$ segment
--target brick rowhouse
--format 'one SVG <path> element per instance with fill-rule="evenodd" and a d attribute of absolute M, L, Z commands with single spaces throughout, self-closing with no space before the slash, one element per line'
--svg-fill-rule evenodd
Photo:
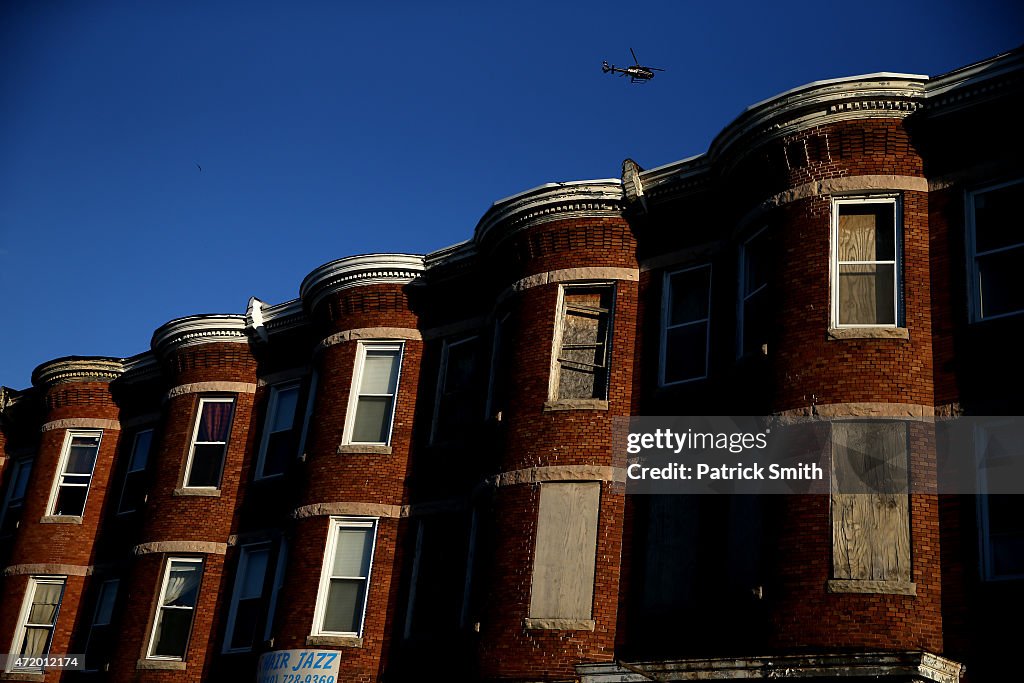
<path fill-rule="evenodd" d="M 333 680 L 613 681 L 767 679 L 980 682 L 1001 680 L 1012 668 L 1012 619 L 1024 604 L 1024 505 L 993 511 L 981 497 L 912 492 L 903 498 L 894 567 L 859 575 L 836 538 L 843 499 L 829 496 L 626 496 L 622 463 L 613 455 L 612 420 L 631 415 L 908 416 L 909 467 L 916 477 L 935 480 L 933 415 L 1021 415 L 1019 344 L 1024 306 L 1017 276 L 1024 264 L 1024 237 L 1011 202 L 1024 199 L 1024 138 L 1017 118 L 1024 102 L 1024 53 L 1019 49 L 938 77 L 877 74 L 809 84 L 757 104 L 723 129 L 703 155 L 650 170 L 626 159 L 620 179 L 547 184 L 498 202 L 481 218 L 470 240 L 427 255 L 373 254 L 332 260 L 306 276 L 295 300 L 272 305 L 253 298 L 244 314 L 189 316 L 157 328 L 149 350 L 127 359 L 66 357 L 39 365 L 27 390 L 0 389 L 0 564 L 0 652 L 85 655 L 86 671 L 39 670 L 7 662 L 0 681 L 252 681 L 262 655 L 328 653 Z M 858 227 L 873 225 L 868 251 Z"/>

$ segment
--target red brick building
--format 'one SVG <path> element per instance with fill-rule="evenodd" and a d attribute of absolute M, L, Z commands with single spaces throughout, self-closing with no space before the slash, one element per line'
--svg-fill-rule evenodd
<path fill-rule="evenodd" d="M 157 328 L 150 349 L 129 359 L 64 357 L 37 367 L 29 390 L 0 389 L 0 446 L 3 480 L 0 526 L 0 651 L 29 655 L 86 653 L 86 672 L 47 672 L 6 662 L 2 681 L 252 681 L 261 654 L 267 681 L 275 670 L 299 670 L 305 683 L 389 680 L 627 681 L 759 679 L 995 682 L 1012 670 L 1015 616 L 1024 605 L 1024 505 L 1010 499 L 909 494 L 894 565 L 865 571 L 842 565 L 829 496 L 627 496 L 612 450 L 612 418 L 634 415 L 1021 415 L 1019 342 L 1024 322 L 1024 234 L 1013 201 L 1024 201 L 1024 52 L 1017 50 L 936 78 L 885 73 L 813 83 L 753 105 L 719 134 L 704 155 L 648 170 L 626 159 L 621 179 L 548 184 L 495 203 L 466 242 L 426 255 L 378 254 L 341 258 L 309 273 L 294 300 L 271 306 L 253 298 L 244 314 L 191 316 Z"/>

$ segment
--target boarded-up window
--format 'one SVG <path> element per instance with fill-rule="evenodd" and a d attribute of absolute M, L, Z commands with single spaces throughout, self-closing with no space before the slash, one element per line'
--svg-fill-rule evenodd
<path fill-rule="evenodd" d="M 605 399 L 607 394 L 609 343 L 611 336 L 611 310 L 614 288 L 610 285 L 581 287 L 567 287 L 563 290 L 562 309 L 560 317 L 560 333 L 556 340 L 558 347 L 555 371 L 556 377 L 552 399 Z"/>
<path fill-rule="evenodd" d="M 534 562 L 530 618 L 579 619 L 590 619 L 593 595 L 600 488 L 600 482 L 582 483 L 553 483 L 541 485 L 540 506 Z"/>
<path fill-rule="evenodd" d="M 897 267 L 898 237 L 896 198 L 880 198 L 857 200 L 837 200 L 834 205 L 835 225 L 833 321 L 836 326 L 896 326 L 898 318 L 899 275 Z"/>
<path fill-rule="evenodd" d="M 906 424 L 899 422 L 874 421 L 833 423 L 832 428 L 833 465 L 832 479 L 833 576 L 837 579 L 888 581 L 910 581 L 910 526 L 908 500 L 908 454 Z"/>

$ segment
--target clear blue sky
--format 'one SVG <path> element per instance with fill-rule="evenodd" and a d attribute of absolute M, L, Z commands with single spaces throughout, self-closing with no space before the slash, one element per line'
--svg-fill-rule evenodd
<path fill-rule="evenodd" d="M 296 298 L 301 279 L 316 266 L 342 256 L 378 251 L 427 252 L 468 238 L 491 202 L 546 182 L 616 177 L 626 156 L 649 168 L 703 152 L 713 137 L 747 105 L 809 81 L 881 71 L 936 75 L 1024 43 L 1024 11 L 1008 0 L 881 2 L 583 2 L 573 3 L 403 2 L 26 1 L 4 0 L 0 13 L 0 385 L 25 388 L 35 365 L 63 355 L 126 356 L 145 351 L 154 329 L 171 318 L 198 313 L 243 313 L 249 295 L 274 303 Z M 631 45 L 643 63 L 668 69 L 651 83 L 636 86 L 600 73 L 601 59 L 627 63 Z"/>

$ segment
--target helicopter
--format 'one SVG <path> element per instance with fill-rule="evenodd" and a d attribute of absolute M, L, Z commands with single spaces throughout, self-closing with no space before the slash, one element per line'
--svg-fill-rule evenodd
<path fill-rule="evenodd" d="M 643 83 L 653 79 L 655 71 L 664 71 L 664 69 L 644 66 L 640 65 L 634 51 L 630 48 L 635 64 L 624 68 L 619 68 L 614 65 L 609 65 L 608 61 L 603 61 L 602 71 L 605 73 L 618 73 L 624 76 L 629 76 L 631 83 Z"/>

